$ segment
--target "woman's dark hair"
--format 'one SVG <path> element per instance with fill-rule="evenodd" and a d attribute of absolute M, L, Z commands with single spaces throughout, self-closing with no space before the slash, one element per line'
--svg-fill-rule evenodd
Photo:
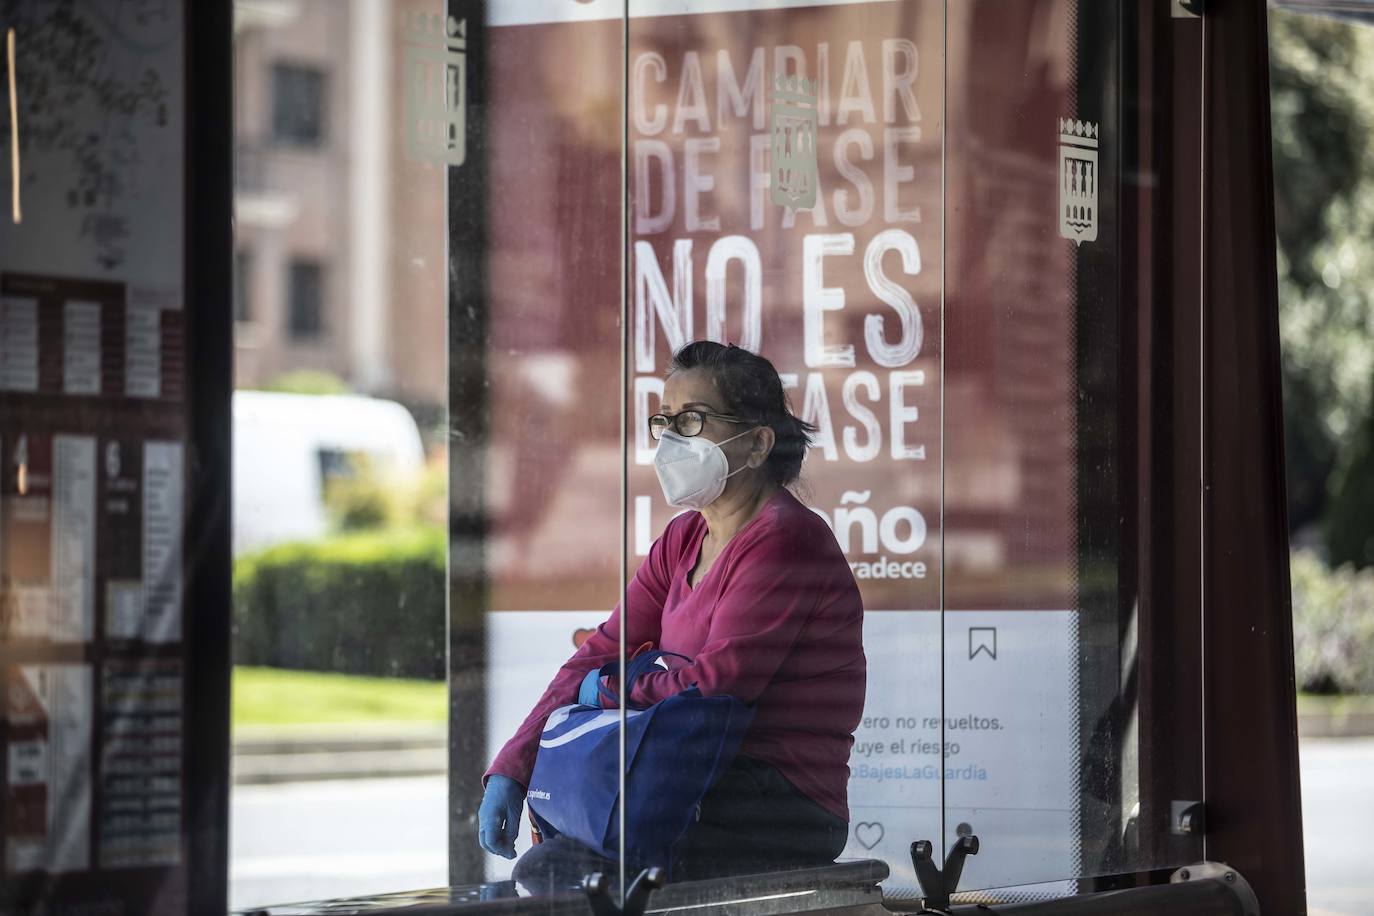
<path fill-rule="evenodd" d="M 721 407 L 725 411 L 770 427 L 775 433 L 775 443 L 764 466 L 765 471 L 771 480 L 781 486 L 789 485 L 799 476 L 803 459 L 817 427 L 802 420 L 791 412 L 778 372 L 769 360 L 745 349 L 732 345 L 724 345 L 708 340 L 699 340 L 682 347 L 674 356 L 669 368 L 669 374 L 680 370 L 701 369 L 711 377 L 725 402 Z"/>

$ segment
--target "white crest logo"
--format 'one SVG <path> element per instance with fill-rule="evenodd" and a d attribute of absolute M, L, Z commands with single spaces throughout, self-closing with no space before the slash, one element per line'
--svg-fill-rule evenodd
<path fill-rule="evenodd" d="M 817 140 L 818 136 L 817 81 L 798 76 L 793 77 L 778 75 L 774 80 L 771 96 L 771 179 L 770 198 L 773 203 L 796 210 L 810 209 L 816 204 L 818 188 Z"/>
<path fill-rule="evenodd" d="M 1080 245 L 1086 241 L 1095 241 L 1098 235 L 1098 161 L 1099 131 L 1096 123 L 1060 118 L 1059 173 L 1059 228 L 1061 236 Z"/>
<path fill-rule="evenodd" d="M 418 13 L 405 16 L 404 83 L 405 145 L 407 156 L 414 160 L 461 167 L 466 157 L 466 62 L 467 38 L 466 19 Z"/>

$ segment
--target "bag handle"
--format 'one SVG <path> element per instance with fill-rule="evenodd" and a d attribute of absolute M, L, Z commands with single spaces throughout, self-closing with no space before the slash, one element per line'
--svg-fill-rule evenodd
<path fill-rule="evenodd" d="M 692 663 L 690 657 L 676 653 L 659 650 L 642 651 L 630 661 L 621 680 L 622 693 L 627 697 L 631 696 L 634 683 L 643 675 L 658 667 L 657 660 L 663 657 L 673 657 Z M 617 706 L 621 705 L 620 697 L 604 683 L 598 683 L 599 691 L 601 695 L 613 701 Z M 603 666 L 601 670 L 602 675 L 617 675 L 621 666 L 617 660 Z"/>

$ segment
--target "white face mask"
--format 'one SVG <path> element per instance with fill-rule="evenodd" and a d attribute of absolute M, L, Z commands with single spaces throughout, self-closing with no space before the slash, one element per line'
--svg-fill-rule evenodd
<path fill-rule="evenodd" d="M 727 456 L 719 446 L 754 431 L 755 427 L 717 443 L 702 436 L 685 437 L 672 430 L 665 430 L 658 444 L 654 459 L 654 466 L 667 502 L 673 506 L 700 510 L 718 498 L 724 490 L 727 478 L 745 469 L 746 465 L 729 472 Z"/>

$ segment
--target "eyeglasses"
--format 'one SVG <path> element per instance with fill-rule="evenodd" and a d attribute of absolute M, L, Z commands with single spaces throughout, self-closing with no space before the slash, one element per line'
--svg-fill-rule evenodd
<path fill-rule="evenodd" d="M 753 421 L 714 412 L 695 410 L 683 410 L 674 415 L 656 414 L 648 418 L 649 434 L 654 441 L 660 440 L 665 430 L 671 428 L 681 436 L 692 437 L 699 435 L 702 431 L 705 418 L 709 417 L 731 423 L 745 424 Z"/>

